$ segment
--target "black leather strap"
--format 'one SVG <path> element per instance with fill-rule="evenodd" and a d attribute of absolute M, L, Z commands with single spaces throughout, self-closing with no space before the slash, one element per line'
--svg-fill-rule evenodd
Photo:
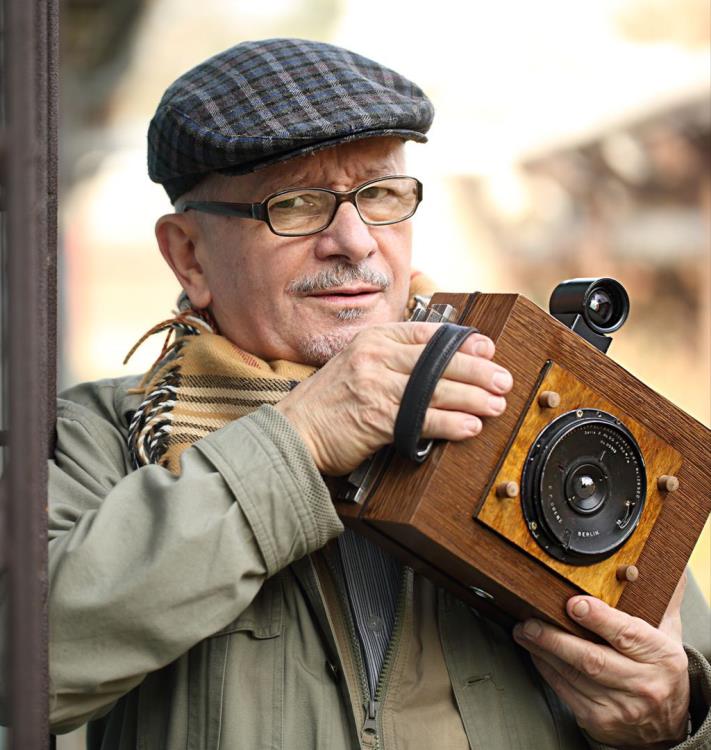
<path fill-rule="evenodd" d="M 466 338 L 478 330 L 474 328 L 456 325 L 451 323 L 443 323 L 428 342 L 414 367 L 403 394 L 394 429 L 394 445 L 398 454 L 419 463 L 427 457 L 432 441 L 421 441 L 420 436 L 426 412 L 438 381 L 454 355 Z"/>

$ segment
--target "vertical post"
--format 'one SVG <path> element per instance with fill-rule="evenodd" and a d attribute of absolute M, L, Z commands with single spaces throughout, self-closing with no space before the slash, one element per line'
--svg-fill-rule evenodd
<path fill-rule="evenodd" d="M 57 13 L 56 0 L 6 0 L 4 51 L 6 142 L 4 179 L 7 215 L 6 308 L 7 312 L 8 460 L 5 471 L 6 505 L 6 562 L 9 573 L 9 606 L 11 737 L 11 750 L 40 750 L 48 747 L 47 612 L 47 477 L 46 460 L 49 453 L 55 381 L 56 259 L 56 171 Z"/>

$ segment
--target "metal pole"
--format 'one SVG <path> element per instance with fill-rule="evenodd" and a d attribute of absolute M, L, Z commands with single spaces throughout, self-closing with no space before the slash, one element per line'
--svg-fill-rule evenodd
<path fill-rule="evenodd" d="M 7 369 L 9 393 L 8 414 L 8 461 L 5 474 L 7 493 L 7 561 L 9 568 L 10 701 L 12 710 L 11 743 L 12 750 L 42 750 L 48 746 L 47 695 L 47 476 L 46 461 L 50 446 L 48 427 L 52 423 L 51 397 L 54 387 L 54 310 L 48 310 L 56 298 L 54 275 L 56 259 L 56 3 L 52 0 L 7 0 L 5 26 L 5 50 L 7 141 L 5 185 L 7 216 Z"/>

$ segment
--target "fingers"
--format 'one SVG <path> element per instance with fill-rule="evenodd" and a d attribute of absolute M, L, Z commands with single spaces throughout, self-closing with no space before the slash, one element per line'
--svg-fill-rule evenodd
<path fill-rule="evenodd" d="M 599 703 L 603 701 L 605 695 L 593 682 L 576 672 L 572 672 L 569 666 L 551 656 L 536 653 L 532 655 L 532 660 L 540 673 L 563 701 L 577 714 L 584 713 L 587 707 L 587 702 Z"/>
<path fill-rule="evenodd" d="M 371 327 L 370 331 L 383 333 L 393 340 L 403 344 L 425 345 L 434 334 L 441 324 L 425 322 L 404 322 Z M 479 333 L 472 333 L 462 346 L 471 348 L 463 350 L 473 354 L 477 343 L 484 339 L 491 340 Z M 485 356 L 477 351 L 478 356 Z M 493 356 L 493 347 L 490 354 Z"/>
<path fill-rule="evenodd" d="M 627 744 L 626 732 L 615 725 L 616 712 L 611 710 L 609 696 L 601 695 L 590 697 L 579 690 L 577 684 L 573 684 L 549 663 L 538 656 L 532 656 L 532 660 L 541 675 L 561 700 L 571 709 L 579 726 L 587 731 L 593 737 L 605 744 Z M 626 696 L 620 696 L 623 705 L 629 705 Z M 628 708 L 629 719 L 633 718 Z M 638 738 L 631 736 L 632 741 Z M 623 719 L 622 725 L 626 724 Z"/>
<path fill-rule="evenodd" d="M 464 353 L 461 349 L 453 357 L 443 374 L 443 379 L 478 385 L 498 394 L 502 395 L 509 392 L 513 383 L 512 377 L 506 369 L 484 357 Z M 494 347 L 494 343 L 487 339 L 477 343 L 485 347 Z"/>
<path fill-rule="evenodd" d="M 409 322 L 375 326 L 369 330 L 375 335 L 384 335 L 396 342 L 408 345 L 419 345 L 424 347 L 440 326 L 439 323 Z M 495 347 L 491 339 L 480 333 L 474 332 L 462 344 L 459 351 L 469 355 L 491 359 L 495 352 Z"/>
<path fill-rule="evenodd" d="M 495 346 L 492 340 L 488 337 L 479 333 L 475 333 L 467 338 L 460 347 L 459 351 L 467 355 L 482 357 L 486 359 L 492 359 L 495 352 Z"/>
<path fill-rule="evenodd" d="M 466 339 L 452 358 L 436 387 L 424 420 L 422 437 L 462 441 L 481 432 L 483 417 L 496 417 L 506 410 L 506 395 L 514 384 L 511 375 L 505 368 L 490 361 L 496 350 L 492 340 L 476 332 Z M 382 361 L 396 376 L 409 377 L 430 338 L 439 329 L 439 324 L 400 324 L 382 329 L 390 339 L 396 342 L 395 346 L 385 346 L 381 349 Z M 392 382 L 402 383 L 401 377 L 395 377 Z M 415 330 L 402 330 L 408 326 Z"/>
<path fill-rule="evenodd" d="M 464 412 L 428 409 L 424 421 L 421 437 L 428 439 L 440 439 L 456 441 L 463 440 L 477 435 L 482 430 L 482 422 L 480 418 L 474 415 Z"/>
<path fill-rule="evenodd" d="M 667 636 L 643 620 L 613 608 L 598 599 L 588 596 L 578 596 L 570 599 L 567 604 L 567 611 L 571 618 L 587 629 L 597 634 L 610 644 L 616 651 L 638 662 L 647 662 L 663 657 L 668 649 L 669 640 Z"/>
<path fill-rule="evenodd" d="M 436 387 L 429 408 L 459 411 L 480 416 L 497 416 L 503 413 L 506 408 L 506 400 L 503 396 L 497 395 L 486 388 L 444 380 L 440 380 Z"/>
<path fill-rule="evenodd" d="M 513 383 L 512 377 L 508 370 L 484 357 L 465 353 L 460 349 L 452 358 L 439 381 L 443 383 L 451 382 L 477 386 L 486 390 L 493 394 L 501 396 L 505 395 L 511 390 Z M 418 359 L 422 353 L 424 347 L 408 346 L 410 347 L 398 347 L 389 360 L 388 364 L 393 369 L 408 375 L 412 372 Z M 477 342 L 487 348 L 493 349 L 494 344 L 488 339 Z"/>
<path fill-rule="evenodd" d="M 624 690 L 637 678 L 639 671 L 638 664 L 604 645 L 596 644 L 563 631 L 553 626 L 535 620 L 531 620 L 514 628 L 514 637 L 518 643 L 553 666 L 564 664 L 564 668 L 559 669 L 569 682 L 579 685 L 586 684 L 587 679 L 608 687 Z"/>
<path fill-rule="evenodd" d="M 489 338 L 480 334 L 474 334 L 464 341 L 449 363 L 442 376 L 441 382 L 452 381 L 477 386 L 500 396 L 509 392 L 513 384 L 511 374 L 504 368 L 490 361 L 495 352 L 495 345 Z M 395 336 L 396 341 L 402 346 L 384 347 L 382 351 L 385 365 L 391 370 L 408 375 L 412 372 L 425 347 L 425 343 L 402 342 L 402 336 Z M 422 332 L 430 338 L 439 326 L 435 324 L 413 324 L 424 328 Z M 417 338 L 423 338 L 421 333 Z"/>

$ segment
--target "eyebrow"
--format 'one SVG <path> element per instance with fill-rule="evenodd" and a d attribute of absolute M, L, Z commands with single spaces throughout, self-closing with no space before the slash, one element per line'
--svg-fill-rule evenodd
<path fill-rule="evenodd" d="M 280 183 L 274 180 L 268 180 L 262 184 L 261 189 L 265 196 L 284 190 L 298 189 L 312 187 L 324 187 L 326 186 L 318 183 L 320 181 L 308 178 L 306 172 L 292 176 L 288 183 Z M 388 175 L 401 173 L 394 169 L 393 164 L 389 170 L 383 165 L 364 168 L 363 172 L 359 172 L 360 178 L 356 184 L 360 184 L 374 178 L 383 177 Z"/>

